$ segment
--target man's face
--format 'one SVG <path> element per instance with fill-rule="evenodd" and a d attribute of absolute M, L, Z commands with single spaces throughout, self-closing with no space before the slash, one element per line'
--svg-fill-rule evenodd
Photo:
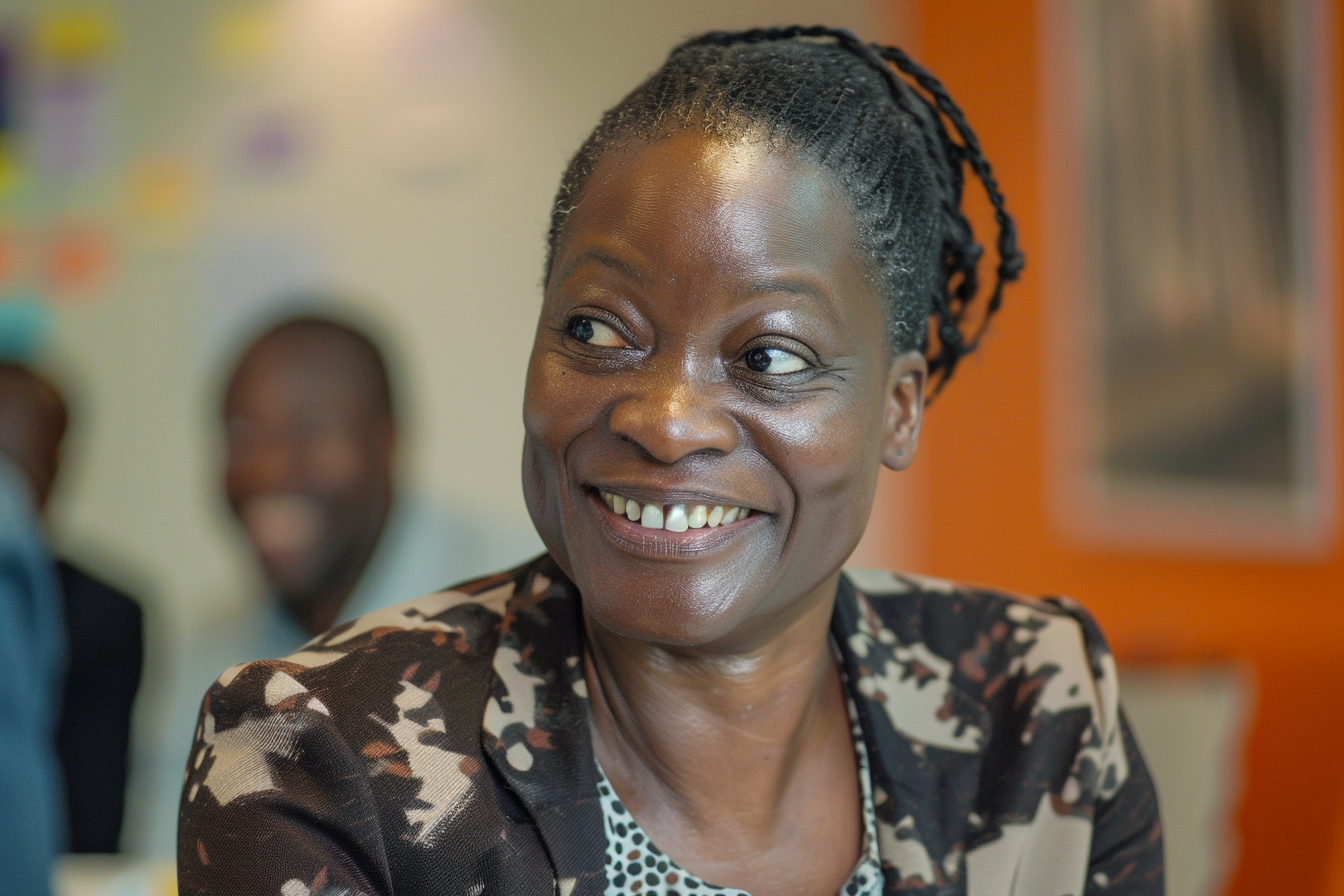
<path fill-rule="evenodd" d="M 393 427 L 386 409 L 376 399 L 377 392 L 347 348 L 329 336 L 283 332 L 266 337 L 244 356 L 230 384 L 224 405 L 227 442 L 226 489 L 229 505 L 241 521 L 266 576 L 286 604 L 303 604 L 332 582 L 353 577 L 345 567 L 357 556 L 361 564 L 380 533 L 391 491 Z"/>
<path fill-rule="evenodd" d="M 0 453 L 9 456 L 29 483 L 37 509 L 44 509 L 50 496 L 60 464 L 62 442 L 66 426 L 66 412 L 62 399 L 52 387 L 26 373 L 3 371 L 0 375 Z"/>

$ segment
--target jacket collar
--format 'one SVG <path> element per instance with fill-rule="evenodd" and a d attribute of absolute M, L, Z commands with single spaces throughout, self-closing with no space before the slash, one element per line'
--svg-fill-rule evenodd
<path fill-rule="evenodd" d="M 534 818 L 556 871 L 558 896 L 601 896 L 606 889 L 605 868 L 606 839 L 598 794 L 582 665 L 583 627 L 578 591 L 548 555 L 518 571 L 513 594 L 504 607 L 482 727 L 482 751 Z"/>
<path fill-rule="evenodd" d="M 878 847 L 888 892 L 935 894 L 964 892 L 964 862 L 959 823 L 971 807 L 966 794 L 949 795 L 949 782 L 931 753 L 946 751 L 962 755 L 959 778 L 977 781 L 983 757 L 983 738 L 991 722 L 983 707 L 955 698 L 950 663 L 921 648 L 924 634 L 890 623 L 874 606 L 867 596 L 842 574 L 832 621 L 832 634 L 838 646 L 847 690 L 854 701 L 868 754 L 878 830 Z M 923 617 L 917 606 L 905 606 L 899 615 L 914 621 Z M 914 728 L 925 740 L 909 736 L 904 729 L 913 717 L 924 727 Z M 918 603 L 926 597 L 918 588 L 910 588 L 902 598 Z"/>
<path fill-rule="evenodd" d="M 513 594 L 505 603 L 482 728 L 482 751 L 534 818 L 555 868 L 560 896 L 601 896 L 605 891 L 606 836 L 597 789 L 582 659 L 584 631 L 578 590 L 547 555 L 516 573 Z M 902 640 L 888 628 L 862 593 L 842 574 L 831 625 L 849 695 L 854 700 L 868 753 L 879 832 L 878 845 L 888 889 L 907 887 L 915 876 L 935 883 L 928 892 L 942 892 L 962 877 L 961 868 L 941 868 L 929 856 L 958 855 L 957 847 L 939 841 L 943 819 L 926 817 L 930 807 L 941 805 L 939 774 L 918 746 L 897 731 L 884 704 L 904 698 L 882 683 L 899 668 L 905 676 L 921 674 L 902 652 Z"/>

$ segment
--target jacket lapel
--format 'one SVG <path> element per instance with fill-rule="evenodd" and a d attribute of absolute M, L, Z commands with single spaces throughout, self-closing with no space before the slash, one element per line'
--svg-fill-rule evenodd
<path fill-rule="evenodd" d="M 482 726 L 482 751 L 534 818 L 554 866 L 559 896 L 601 896 L 606 889 L 605 866 L 606 843 L 588 723 L 588 711 L 582 664 L 583 626 L 577 590 L 548 556 L 530 568 L 506 606 Z"/>
<path fill-rule="evenodd" d="M 895 721 L 926 701 L 910 699 L 929 688 L 928 698 L 941 703 L 950 684 L 922 661 L 934 662 L 921 641 L 881 616 L 865 596 L 842 574 L 832 621 L 832 634 L 839 646 L 846 687 L 856 707 L 869 759 L 878 829 L 878 845 L 888 892 L 919 894 L 952 894 L 964 892 L 965 881 L 960 839 L 961 826 L 946 810 L 961 800 L 949 797 L 937 755 L 948 755 L 940 748 L 906 735 Z M 919 619 L 920 593 L 910 592 L 910 606 L 897 609 L 884 602 L 883 614 L 908 613 L 912 619 Z M 970 744 L 965 752 L 957 751 L 962 774 L 978 767 L 982 756 Z M 928 728 L 937 727 L 936 711 L 929 711 Z M 954 741 L 959 735 L 952 729 L 945 735 Z"/>

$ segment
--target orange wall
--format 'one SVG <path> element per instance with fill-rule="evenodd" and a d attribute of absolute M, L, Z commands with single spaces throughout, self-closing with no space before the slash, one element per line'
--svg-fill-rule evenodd
<path fill-rule="evenodd" d="M 915 55 L 945 82 L 977 131 L 1018 221 L 1029 262 L 1026 276 L 1010 292 L 981 357 L 966 363 L 927 417 L 917 462 L 904 483 L 889 479 L 883 487 L 899 491 L 910 520 L 886 530 L 910 531 L 922 520 L 922 565 L 929 573 L 1035 593 L 1067 593 L 1083 600 L 1099 618 L 1120 660 L 1184 662 L 1229 659 L 1251 663 L 1257 680 L 1257 704 L 1251 725 L 1238 825 L 1241 844 L 1231 894 L 1344 894 L 1344 553 L 1339 536 L 1317 562 L 1254 562 L 1082 546 L 1070 540 L 1050 517 L 1046 497 L 1045 314 L 1042 272 L 1054 264 L 1043 239 L 1044 220 L 1039 22 L 1032 0 L 913 0 L 891 11 L 890 32 L 909 39 Z M 910 557 L 911 550 L 894 545 L 890 557 Z M 1344 356 L 1343 327 L 1334 340 Z"/>

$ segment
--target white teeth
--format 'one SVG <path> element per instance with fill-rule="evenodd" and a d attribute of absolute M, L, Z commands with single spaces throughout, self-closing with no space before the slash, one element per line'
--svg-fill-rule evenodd
<path fill-rule="evenodd" d="M 681 504 L 675 504 L 667 507 L 664 527 L 667 531 L 678 532 L 684 532 L 689 528 L 688 521 L 688 517 L 685 505 Z"/>
<path fill-rule="evenodd" d="M 747 517 L 752 511 L 744 507 L 717 505 L 711 507 L 702 505 L 670 504 L 665 506 L 653 504 L 641 504 L 636 500 L 599 490 L 600 497 L 610 510 L 640 524 L 645 528 L 677 532 L 729 524 Z"/>

